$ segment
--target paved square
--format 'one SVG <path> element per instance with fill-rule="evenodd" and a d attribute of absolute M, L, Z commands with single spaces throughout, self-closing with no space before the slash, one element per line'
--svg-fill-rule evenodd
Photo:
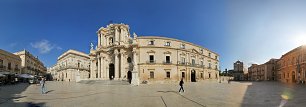
<path fill-rule="evenodd" d="M 184 87 L 186 91 L 183 93 L 178 93 L 179 88 L 178 84 L 152 84 L 136 86 L 126 85 L 107 85 L 98 81 L 93 81 L 85 83 L 61 82 L 52 82 L 54 81 L 46 83 L 48 94 L 40 94 L 40 86 L 34 85 L 30 85 L 22 83 L 17 85 L 0 86 L 0 107 L 13 107 L 36 106 L 59 107 L 138 107 L 212 107 L 278 107 L 282 104 L 286 107 L 305 107 L 306 103 L 306 86 L 295 85 L 297 86 L 290 85 L 286 85 L 276 82 L 232 82 L 229 84 L 225 83 L 218 83 L 215 81 L 208 81 L 192 83 L 186 83 Z M 281 96 L 282 94 L 284 98 L 288 98 L 288 100 L 284 100 Z"/>

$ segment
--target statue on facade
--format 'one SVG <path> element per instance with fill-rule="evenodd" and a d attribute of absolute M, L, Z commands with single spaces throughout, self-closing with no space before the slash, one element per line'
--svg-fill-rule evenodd
<path fill-rule="evenodd" d="M 93 46 L 94 46 L 92 42 L 90 45 L 91 46 L 91 50 L 93 50 Z"/>
<path fill-rule="evenodd" d="M 137 36 L 135 32 L 133 34 L 134 39 L 135 38 L 137 38 Z"/>

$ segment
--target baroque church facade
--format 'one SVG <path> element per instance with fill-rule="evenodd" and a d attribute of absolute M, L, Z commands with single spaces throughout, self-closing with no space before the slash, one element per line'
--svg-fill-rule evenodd
<path fill-rule="evenodd" d="M 97 32 L 98 41 L 95 49 L 92 43 L 89 55 L 90 59 L 90 70 L 88 79 L 95 80 L 124 80 L 128 81 L 132 84 L 137 85 L 141 83 L 167 83 L 176 82 L 182 79 L 188 82 L 194 82 L 206 79 L 219 79 L 219 55 L 216 53 L 211 51 L 206 48 L 196 45 L 192 43 L 176 39 L 156 36 L 137 36 L 134 32 L 133 37 L 131 37 L 128 24 L 110 24 L 105 27 L 101 27 Z"/>

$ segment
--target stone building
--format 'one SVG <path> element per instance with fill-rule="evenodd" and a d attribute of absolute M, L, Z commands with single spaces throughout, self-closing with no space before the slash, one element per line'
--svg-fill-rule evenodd
<path fill-rule="evenodd" d="M 5 51 L 1 49 L 0 50 L 0 72 L 5 73 L 3 72 L 14 74 L 20 74 L 21 72 L 21 61 L 20 57 L 16 55 L 9 52 Z"/>
<path fill-rule="evenodd" d="M 54 80 L 63 81 L 75 81 L 77 82 L 81 80 L 85 80 L 90 78 L 90 58 L 88 54 L 74 50 L 69 50 L 67 51 L 58 57 L 57 62 L 54 66 L 48 69 L 49 70 L 48 72 L 52 75 Z"/>
<path fill-rule="evenodd" d="M 238 60 L 239 61 L 237 61 L 233 64 L 234 68 L 235 69 L 231 71 L 230 69 L 230 72 L 231 74 L 234 78 L 234 80 L 245 80 L 244 77 L 244 67 L 243 62 L 242 62 Z"/>
<path fill-rule="evenodd" d="M 278 67 L 278 78 L 281 82 L 288 83 L 305 83 L 306 77 L 306 45 L 302 45 L 294 49 L 283 55 L 277 63 Z"/>
<path fill-rule="evenodd" d="M 258 80 L 262 81 L 277 80 L 277 63 L 278 59 L 270 59 L 269 61 L 265 63 L 260 65 L 256 64 L 252 64 L 251 67 L 248 68 L 248 73 L 250 80 L 254 80 L 252 81 Z"/>
<path fill-rule="evenodd" d="M 34 57 L 31 53 L 25 50 L 22 50 L 24 51 L 20 51 L 15 53 L 14 54 L 20 57 L 21 61 L 21 73 L 23 74 L 25 73 L 35 75 L 42 75 L 46 74 L 47 70 L 43 63 L 37 58 L 39 57 Z"/>
<path fill-rule="evenodd" d="M 97 31 L 98 39 L 98 43 L 95 49 L 91 43 L 90 55 L 90 78 L 93 79 L 107 80 L 111 79 L 120 80 L 129 80 L 133 84 L 137 85 L 141 82 L 148 83 L 146 82 L 153 83 L 157 82 L 161 83 L 174 82 L 179 81 L 182 77 L 185 81 L 192 82 L 200 81 L 206 79 L 215 79 L 219 78 L 219 56 L 218 54 L 207 49 L 189 42 L 170 38 L 154 36 L 141 36 L 139 37 L 134 33 L 132 38 L 129 31 L 129 26 L 125 24 L 111 24 L 106 27 L 102 27 Z"/>

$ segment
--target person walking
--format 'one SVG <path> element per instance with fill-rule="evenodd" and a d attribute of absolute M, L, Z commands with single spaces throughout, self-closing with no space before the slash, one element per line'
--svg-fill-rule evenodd
<path fill-rule="evenodd" d="M 44 94 L 46 93 L 45 88 L 45 80 L 42 76 L 40 83 L 41 89 L 41 93 Z"/>
<path fill-rule="evenodd" d="M 183 83 L 184 85 L 183 79 L 183 77 L 179 83 L 180 87 L 179 92 L 182 90 L 184 93 Z"/>

